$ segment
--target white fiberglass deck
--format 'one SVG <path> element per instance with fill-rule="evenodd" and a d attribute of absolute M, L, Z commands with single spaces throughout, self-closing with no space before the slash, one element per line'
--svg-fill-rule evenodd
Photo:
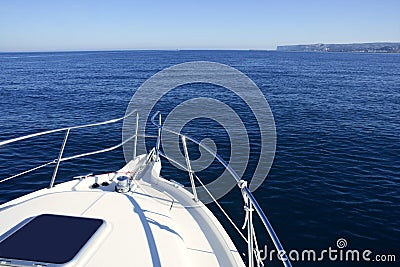
<path fill-rule="evenodd" d="M 69 264 L 75 266 L 91 266 L 95 267 L 104 266 L 244 266 L 243 261 L 229 237 L 221 225 L 210 211 L 200 202 L 193 201 L 193 195 L 183 188 L 160 177 L 159 173 L 161 166 L 160 161 L 150 163 L 143 171 L 140 179 L 134 179 L 131 191 L 126 193 L 115 193 L 115 178 L 123 173 L 138 171 L 138 166 L 143 164 L 145 157 L 140 156 L 123 168 L 120 172 L 95 176 L 90 176 L 84 179 L 79 179 L 60 184 L 50 189 L 44 189 L 27 195 L 0 206 L 0 236 L 6 236 L 11 229 L 25 220 L 43 214 L 52 214 L 101 219 L 105 221 L 105 225 L 79 253 L 79 257 Z M 98 188 L 91 187 L 95 182 L 99 184 Z M 100 185 L 104 182 L 109 182 L 109 185 Z"/>

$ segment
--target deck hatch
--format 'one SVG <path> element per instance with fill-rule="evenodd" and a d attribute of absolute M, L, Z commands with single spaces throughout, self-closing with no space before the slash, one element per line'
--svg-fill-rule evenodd
<path fill-rule="evenodd" d="M 24 261 L 39 262 L 57 264 L 65 264 L 72 260 L 99 229 L 105 221 L 98 219 L 47 214 L 43 214 L 35 217 L 21 227 L 17 229 L 4 239 L 0 241 L 0 258 L 20 260 Z"/>

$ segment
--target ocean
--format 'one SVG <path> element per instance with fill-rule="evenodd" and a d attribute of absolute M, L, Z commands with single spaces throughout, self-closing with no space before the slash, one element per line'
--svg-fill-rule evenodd
<path fill-rule="evenodd" d="M 101 51 L 94 52 L 0 53 L 0 141 L 40 131 L 101 121 L 123 116 L 131 97 L 142 83 L 162 69 L 180 63 L 192 61 L 211 61 L 229 65 L 244 73 L 257 84 L 270 105 L 276 124 L 277 144 L 274 162 L 266 180 L 254 193 L 287 251 L 313 249 L 320 251 L 331 247 L 337 249 L 337 239 L 346 239 L 348 249 L 371 250 L 374 254 L 396 255 L 399 262 L 400 219 L 400 54 L 336 53 L 318 53 L 254 51 Z M 0 180 L 43 162 L 56 158 L 64 136 L 59 133 L 0 147 Z M 230 91 L 208 85 L 194 84 L 172 90 L 153 108 L 154 112 L 159 108 L 165 115 L 182 101 L 195 97 L 211 97 L 227 104 L 240 115 L 249 131 L 251 144 L 258 145 L 257 128 L 249 109 Z M 72 132 L 65 151 L 66 156 L 111 146 L 121 141 L 121 122 L 114 125 Z M 114 171 L 124 165 L 122 148 L 111 152 L 61 164 L 57 182 L 66 181 L 76 175 Z M 52 172 L 50 166 L 27 175 L 0 184 L 0 204 L 48 185 Z M 198 138 L 212 138 L 223 155 L 229 160 L 229 138 L 223 128 L 212 120 L 188 123 L 185 130 Z M 244 220 L 243 207 L 240 192 L 234 190 L 221 199 L 221 203 L 240 226 Z M 259 248 L 272 250 L 272 244 L 259 221 L 255 221 Z M 166 163 L 162 175 L 187 184 L 187 176 Z M 323 265 L 339 266 L 375 266 L 377 262 L 353 261 L 340 262 L 324 259 Z M 257 148 L 253 150 L 243 179 L 250 179 L 257 160 Z M 229 232 L 235 231 L 211 203 L 211 208 Z M 293 261 L 294 266 L 319 266 L 321 261 Z M 246 246 L 233 232 L 239 251 L 246 253 Z M 208 179 L 218 171 L 203 171 L 200 176 L 210 175 Z M 275 259 L 269 266 L 281 266 Z M 395 263 L 384 262 L 388 266 Z"/>

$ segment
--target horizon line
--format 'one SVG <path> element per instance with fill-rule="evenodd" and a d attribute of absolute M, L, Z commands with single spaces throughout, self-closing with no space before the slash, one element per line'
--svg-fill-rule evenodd
<path fill-rule="evenodd" d="M 40 50 L 8 51 L 0 51 L 0 53 L 58 53 L 79 52 L 113 52 L 134 51 L 170 51 L 172 52 L 177 51 L 175 52 L 184 51 L 277 51 L 276 48 L 274 49 L 228 49 L 230 48 L 222 49 L 212 48 L 208 49 L 204 48 L 206 49 L 95 49 L 91 50 L 87 49 L 79 50 L 80 49 L 62 50 Z"/>
<path fill-rule="evenodd" d="M 357 44 L 376 44 L 383 43 L 400 44 L 400 41 L 372 41 L 367 42 L 353 42 L 341 43 L 321 42 L 307 43 L 285 44 L 280 44 L 275 46 L 275 49 L 271 49 L 239 48 L 186 48 L 182 49 L 176 48 L 155 48 L 151 49 L 145 48 L 130 48 L 92 49 L 79 49 L 41 50 L 20 50 L 0 51 L 0 53 L 56 53 L 79 52 L 102 52 L 137 51 L 277 51 L 279 46 L 288 46 L 305 45 L 309 45 L 324 44 L 329 45 L 336 44 L 334 45 Z"/>

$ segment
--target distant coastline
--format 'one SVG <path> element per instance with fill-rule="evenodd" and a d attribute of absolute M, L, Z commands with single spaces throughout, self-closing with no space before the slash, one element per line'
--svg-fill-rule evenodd
<path fill-rule="evenodd" d="M 351 52 L 374 53 L 400 53 L 400 43 L 390 42 L 376 42 L 374 43 L 362 43 L 340 44 L 325 44 L 321 43 L 315 44 L 288 45 L 277 46 L 276 51 L 293 52 Z"/>

